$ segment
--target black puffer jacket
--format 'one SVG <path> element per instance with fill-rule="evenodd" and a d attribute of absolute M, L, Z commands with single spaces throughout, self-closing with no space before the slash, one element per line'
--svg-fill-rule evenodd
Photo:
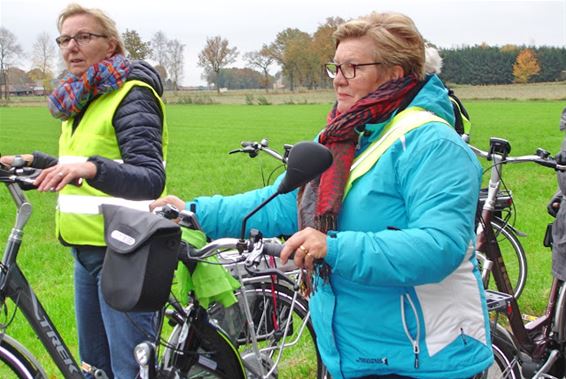
<path fill-rule="evenodd" d="M 134 200 L 155 199 L 161 194 L 164 188 L 166 178 L 163 163 L 162 132 L 164 116 L 157 100 L 154 95 L 149 89 L 141 87 L 134 87 L 124 99 L 116 111 L 114 116 L 113 123 L 124 163 L 120 164 L 100 156 L 95 156 L 88 159 L 97 165 L 97 177 L 87 181 L 90 185 L 110 195 Z M 136 79 L 150 84 L 161 97 L 163 91 L 162 84 L 158 74 L 149 64 L 143 61 L 134 61 L 128 80 Z"/>
<path fill-rule="evenodd" d="M 125 198 L 131 200 L 147 200 L 159 198 L 165 187 L 165 169 L 163 165 L 163 142 L 161 138 L 163 126 L 163 113 L 158 101 L 149 89 L 142 87 L 134 87 L 124 98 L 114 115 L 113 123 L 124 164 L 96 155 L 87 159 L 96 165 L 97 171 L 96 176 L 87 182 L 93 187 L 112 196 Z M 140 80 L 150 85 L 161 96 L 163 92 L 163 86 L 156 70 L 145 61 L 133 61 L 128 80 Z M 32 167 L 43 168 L 55 166 L 58 159 L 39 151 L 34 151 Z M 77 127 L 88 107 L 86 107 L 73 119 L 73 127 Z"/>
<path fill-rule="evenodd" d="M 134 87 L 125 97 L 116 111 L 113 119 L 113 123 L 124 164 L 120 164 L 109 159 L 99 156 L 90 157 L 88 161 L 93 162 L 97 167 L 97 175 L 92 179 L 87 180 L 90 185 L 112 196 L 125 198 L 133 200 L 145 200 L 158 198 L 164 189 L 166 177 L 163 163 L 162 132 L 164 116 L 158 101 L 149 89 L 142 87 Z M 147 63 L 143 61 L 133 61 L 128 80 L 139 80 L 151 85 L 160 96 L 164 93 L 159 74 Z M 56 159 L 40 152 L 34 152 L 33 167 L 43 168 L 58 164 Z M 87 107 L 81 113 L 74 118 L 74 127 L 78 126 Z"/>

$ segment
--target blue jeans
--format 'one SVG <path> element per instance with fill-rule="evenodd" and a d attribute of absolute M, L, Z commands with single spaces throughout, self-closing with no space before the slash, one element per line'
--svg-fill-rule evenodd
<path fill-rule="evenodd" d="M 103 299 L 100 283 L 100 276 L 106 247 L 79 246 L 72 249 L 75 257 L 75 301 L 77 325 L 79 341 L 79 352 L 81 361 L 85 362 L 97 368 L 104 370 L 110 379 L 132 379 L 136 377 L 139 367 L 134 358 L 134 348 L 138 343 L 149 340 L 155 341 L 157 325 L 157 312 L 132 312 L 126 313 L 112 309 Z"/>

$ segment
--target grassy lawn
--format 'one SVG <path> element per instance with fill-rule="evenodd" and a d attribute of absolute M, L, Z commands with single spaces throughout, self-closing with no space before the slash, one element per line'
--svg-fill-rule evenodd
<path fill-rule="evenodd" d="M 234 104 L 224 105 L 168 105 L 169 149 L 167 168 L 169 192 L 184 198 L 216 193 L 231 194 L 262 186 L 261 168 L 268 172 L 277 164 L 272 158 L 259 156 L 253 160 L 243 155 L 228 155 L 228 151 L 238 147 L 241 140 L 259 140 L 267 136 L 271 147 L 280 150 L 283 144 L 311 139 L 323 126 L 330 103 L 291 105 L 251 106 Z M 26 231 L 19 262 L 28 279 L 72 350 L 77 351 L 74 323 L 72 277 L 72 259 L 67 249 L 58 244 L 53 234 L 55 195 L 30 191 L 28 195 L 34 207 L 34 213 Z M 505 167 L 505 181 L 514 194 L 517 211 L 517 227 L 529 235 L 521 240 L 528 253 L 529 267 L 529 278 L 521 303 L 525 313 L 538 314 L 542 312 L 550 281 L 550 251 L 542 246 L 541 242 L 546 224 L 552 220 L 546 213 L 546 203 L 556 189 L 555 173 L 540 166 L 527 165 Z M 515 101 L 472 100 L 465 102 L 473 120 L 472 143 L 486 150 L 490 135 L 508 139 L 512 145 L 512 155 L 531 154 L 538 146 L 557 153 L 563 137 L 557 126 L 564 101 Z M 56 154 L 59 123 L 50 117 L 45 107 L 0 107 L 0 153 L 7 154 L 30 152 L 35 150 Z M 9 333 L 26 345 L 39 359 L 53 377 L 60 377 L 58 372 L 19 313 L 9 327 Z M 14 208 L 7 191 L 0 190 L 0 240 L 5 241 L 13 224 Z M 11 305 L 6 315 L 0 322 L 4 322 L 12 316 L 14 309 Z"/>

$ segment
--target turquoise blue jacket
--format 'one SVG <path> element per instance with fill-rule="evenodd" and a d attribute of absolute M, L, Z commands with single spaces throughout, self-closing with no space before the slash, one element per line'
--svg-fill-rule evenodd
<path fill-rule="evenodd" d="M 409 132 L 390 147 L 370 171 L 356 181 L 344 201 L 336 231 L 328 232 L 326 261 L 333 270 L 328 284 L 316 279 L 316 290 L 309 301 L 320 353 L 333 378 L 352 378 L 375 374 L 382 375 L 390 373 L 419 378 L 468 378 L 488 367 L 493 361 L 489 336 L 489 319 L 474 250 L 475 239 L 474 220 L 481 181 L 481 168 L 475 156 L 453 129 L 441 123 L 433 122 Z M 196 213 L 206 232 L 212 237 L 238 236 L 242 216 L 275 191 L 275 185 L 235 196 L 217 196 L 195 199 Z M 278 197 L 249 220 L 248 228 L 257 227 L 266 235 L 291 234 L 297 230 L 296 192 Z M 445 88 L 437 77 L 432 76 L 410 104 L 429 110 L 453 125 L 452 107 Z M 381 134 L 384 124 L 366 125 L 371 134 L 363 139 L 359 153 Z"/>

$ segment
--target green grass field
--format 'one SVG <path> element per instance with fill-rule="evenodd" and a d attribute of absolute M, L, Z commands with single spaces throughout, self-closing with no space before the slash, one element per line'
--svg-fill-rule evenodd
<path fill-rule="evenodd" d="M 311 139 L 323 127 L 329 104 L 248 106 L 244 105 L 169 105 L 167 109 L 170 135 L 167 168 L 169 192 L 184 198 L 217 193 L 230 194 L 261 186 L 261 168 L 268 172 L 277 165 L 272 158 L 259 156 L 253 160 L 243 155 L 228 155 L 228 151 L 238 147 L 241 140 L 259 140 L 267 136 L 273 148 L 280 149 L 283 144 Z M 72 278 L 72 259 L 67 249 L 58 244 L 53 234 L 55 194 L 30 192 L 27 193 L 35 209 L 26 232 L 19 263 L 34 289 L 70 347 L 77 351 L 74 324 Z M 528 252 L 529 272 L 527 287 L 521 301 L 525 313 L 542 314 L 550 280 L 551 253 L 541 243 L 545 227 L 552 220 L 546 213 L 546 203 L 556 189 L 555 173 L 540 166 L 522 165 L 505 168 L 505 181 L 514 194 L 517 211 L 517 227 L 529 235 L 521 240 Z M 512 154 L 531 154 L 538 147 L 543 147 L 553 153 L 558 152 L 563 136 L 558 127 L 558 119 L 565 102 L 553 101 L 503 101 L 471 100 L 466 103 L 473 122 L 472 143 L 486 150 L 490 135 L 508 139 L 513 145 Z M 7 154 L 30 152 L 35 150 L 56 154 L 59 123 L 51 118 L 45 107 L 0 107 L 0 153 Z M 52 377 L 60 377 L 58 372 L 23 319 L 18 313 L 9 328 L 9 333 L 25 344 L 40 359 Z M 13 224 L 14 208 L 7 191 L 0 189 L 0 240 L 5 241 Z M 14 308 L 10 306 L 7 313 L 0 316 L 0 324 L 11 318 Z"/>

